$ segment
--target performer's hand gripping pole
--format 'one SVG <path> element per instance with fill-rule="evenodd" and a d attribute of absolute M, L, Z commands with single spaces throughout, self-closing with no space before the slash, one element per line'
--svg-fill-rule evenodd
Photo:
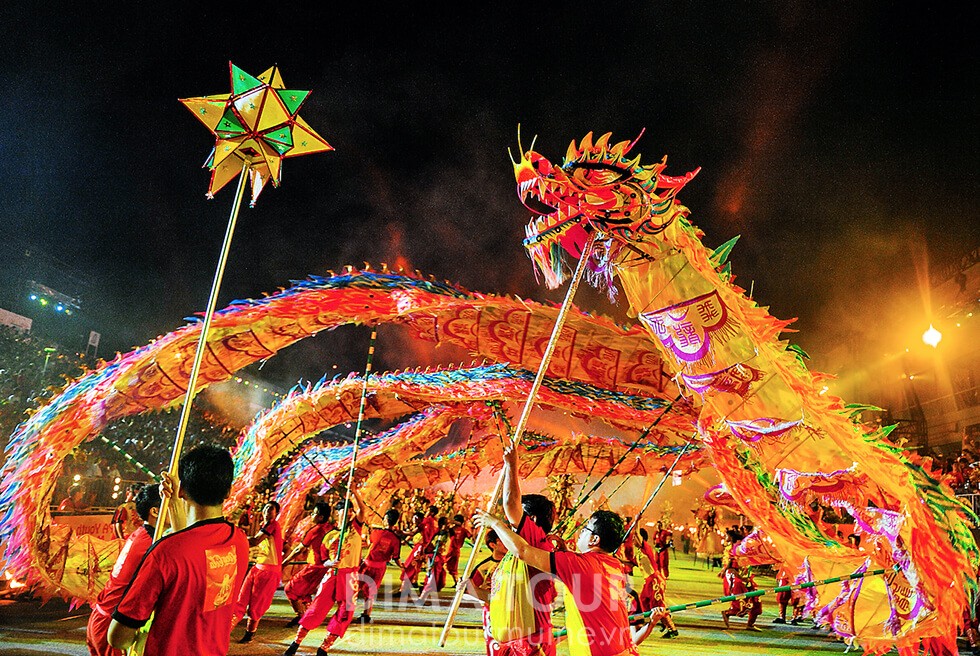
<path fill-rule="evenodd" d="M 534 405 L 535 398 L 549 367 L 551 358 L 559 340 L 563 326 L 579 284 L 584 274 L 588 259 L 599 234 L 593 233 L 583 248 L 581 255 L 556 319 L 555 324 L 535 378 L 530 389 L 517 425 L 510 442 L 515 445 L 519 444 Z M 481 527 L 475 539 L 461 579 L 457 583 L 455 595 L 439 640 L 439 647 L 445 647 L 448 634 L 460 605 L 477 555 L 488 531 L 486 525 Z M 491 494 L 486 510 L 492 512 L 501 494 L 504 476 L 502 471 Z"/>

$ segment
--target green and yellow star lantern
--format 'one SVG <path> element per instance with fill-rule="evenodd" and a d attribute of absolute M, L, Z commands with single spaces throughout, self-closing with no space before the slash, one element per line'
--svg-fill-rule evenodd
<path fill-rule="evenodd" d="M 267 182 L 278 187 L 281 177 L 282 159 L 334 149 L 297 114 L 311 91 L 287 89 L 276 65 L 255 77 L 229 62 L 232 93 L 190 98 L 180 100 L 217 138 L 215 146 L 205 165 L 212 173 L 208 193 L 209 199 L 247 167 L 252 188 L 251 205 L 255 202 Z"/>

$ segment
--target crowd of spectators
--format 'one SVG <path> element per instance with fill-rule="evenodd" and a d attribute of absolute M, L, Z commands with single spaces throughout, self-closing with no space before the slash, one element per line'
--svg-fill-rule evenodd
<path fill-rule="evenodd" d="M 947 458 L 934 458 L 933 463 L 933 468 L 942 474 L 943 478 L 957 494 L 977 494 L 980 490 L 980 459 L 968 445 L 964 445 L 963 449 L 958 456 Z"/>
<path fill-rule="evenodd" d="M 67 508 L 81 510 L 93 507 L 112 507 L 121 503 L 128 483 L 150 481 L 150 472 L 159 472 L 167 468 L 179 418 L 179 410 L 126 417 L 110 423 L 99 436 L 77 447 L 65 460 L 62 475 L 55 486 L 54 504 L 75 497 Z M 5 447 L 16 427 L 95 363 L 78 354 L 13 327 L 0 325 L 0 447 Z M 223 422 L 201 399 L 193 405 L 184 448 L 190 448 L 200 442 L 212 442 L 227 447 L 234 446 L 238 431 Z"/>

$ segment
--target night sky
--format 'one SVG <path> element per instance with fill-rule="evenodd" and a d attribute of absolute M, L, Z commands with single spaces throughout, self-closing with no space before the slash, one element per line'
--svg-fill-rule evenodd
<path fill-rule="evenodd" d="M 412 268 L 475 290 L 559 301 L 565 291 L 539 287 L 521 245 L 527 213 L 518 200 L 507 147 L 516 148 L 517 127 L 554 161 L 589 130 L 628 140 L 647 129 L 637 149 L 648 163 L 668 154 L 668 175 L 703 169 L 680 195 L 711 248 L 741 233 L 731 260 L 739 282 L 779 318 L 798 317 L 796 341 L 813 354 L 818 368 L 841 366 L 840 345 L 849 344 L 848 357 L 858 357 L 929 322 L 916 283 L 916 268 L 945 263 L 980 245 L 976 11 L 943 2 L 740 2 L 411 3 L 387 10 L 378 4 L 319 3 L 316 11 L 281 2 L 247 14 L 236 4 L 163 13 L 161 3 L 135 3 L 112 14 L 61 10 L 58 3 L 8 3 L 0 10 L 2 93 L 0 100 L 0 210 L 3 307 L 26 313 L 22 281 L 29 277 L 84 298 L 84 310 L 61 327 L 63 344 L 81 348 L 90 329 L 103 333 L 102 356 L 129 349 L 183 325 L 183 318 L 204 308 L 235 185 L 208 201 L 205 161 L 214 139 L 176 99 L 229 92 L 228 61 L 255 75 L 278 63 L 287 87 L 313 91 L 300 113 L 337 151 L 285 160 L 281 188 L 266 188 L 255 208 L 242 211 L 219 306 L 289 285 L 289 281 L 354 264 L 407 261 Z M 257 374 L 285 387 L 328 371 L 362 369 L 368 330 L 351 326 L 288 349 Z M 380 369 L 406 366 L 413 361 L 390 328 L 379 346 Z M 625 311 L 590 289 L 577 298 L 583 308 L 623 320 Z"/>

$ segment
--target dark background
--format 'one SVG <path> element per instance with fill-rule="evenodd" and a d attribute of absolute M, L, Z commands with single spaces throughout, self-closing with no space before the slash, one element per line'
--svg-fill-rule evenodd
<path fill-rule="evenodd" d="M 7 3 L 1 11 L 0 101 L 0 306 L 34 317 L 36 327 L 70 348 L 83 349 L 89 329 L 103 333 L 99 356 L 126 351 L 183 324 L 183 318 L 203 310 L 234 191 L 232 185 L 207 201 L 208 172 L 200 168 L 214 139 L 176 99 L 229 92 L 228 60 L 255 75 L 278 63 L 287 87 L 313 90 L 300 113 L 337 151 L 284 161 L 281 188 L 266 188 L 254 209 L 242 211 L 219 305 L 288 286 L 289 281 L 349 265 L 399 263 L 474 290 L 560 301 L 564 291 L 539 287 L 521 245 L 527 212 L 518 201 L 507 147 L 515 148 L 518 122 L 526 143 L 537 133 L 536 150 L 560 161 L 569 142 L 593 131 L 628 140 L 647 128 L 638 148 L 648 162 L 669 154 L 669 175 L 703 167 L 681 196 L 711 247 L 742 234 L 731 259 L 738 281 L 779 318 L 799 317 L 797 341 L 814 355 L 817 366 L 841 366 L 835 350 L 846 342 L 848 359 L 922 333 L 931 310 L 918 279 L 979 245 L 976 10 L 940 2 L 709 2 L 418 4 L 293 5 L 280 2 L 255 11 L 238 5 L 180 7 L 155 3 L 100 10 L 35 3 Z M 257 374 L 284 387 L 329 371 L 363 369 L 368 330 L 350 326 L 288 349 Z M 85 301 L 73 317 L 57 316 L 26 303 L 26 279 L 34 279 Z M 447 357 L 409 351 L 390 327 L 382 332 L 376 369 L 400 367 Z M 611 306 L 601 293 L 583 290 L 577 300 L 586 309 L 624 320 L 626 307 Z"/>

